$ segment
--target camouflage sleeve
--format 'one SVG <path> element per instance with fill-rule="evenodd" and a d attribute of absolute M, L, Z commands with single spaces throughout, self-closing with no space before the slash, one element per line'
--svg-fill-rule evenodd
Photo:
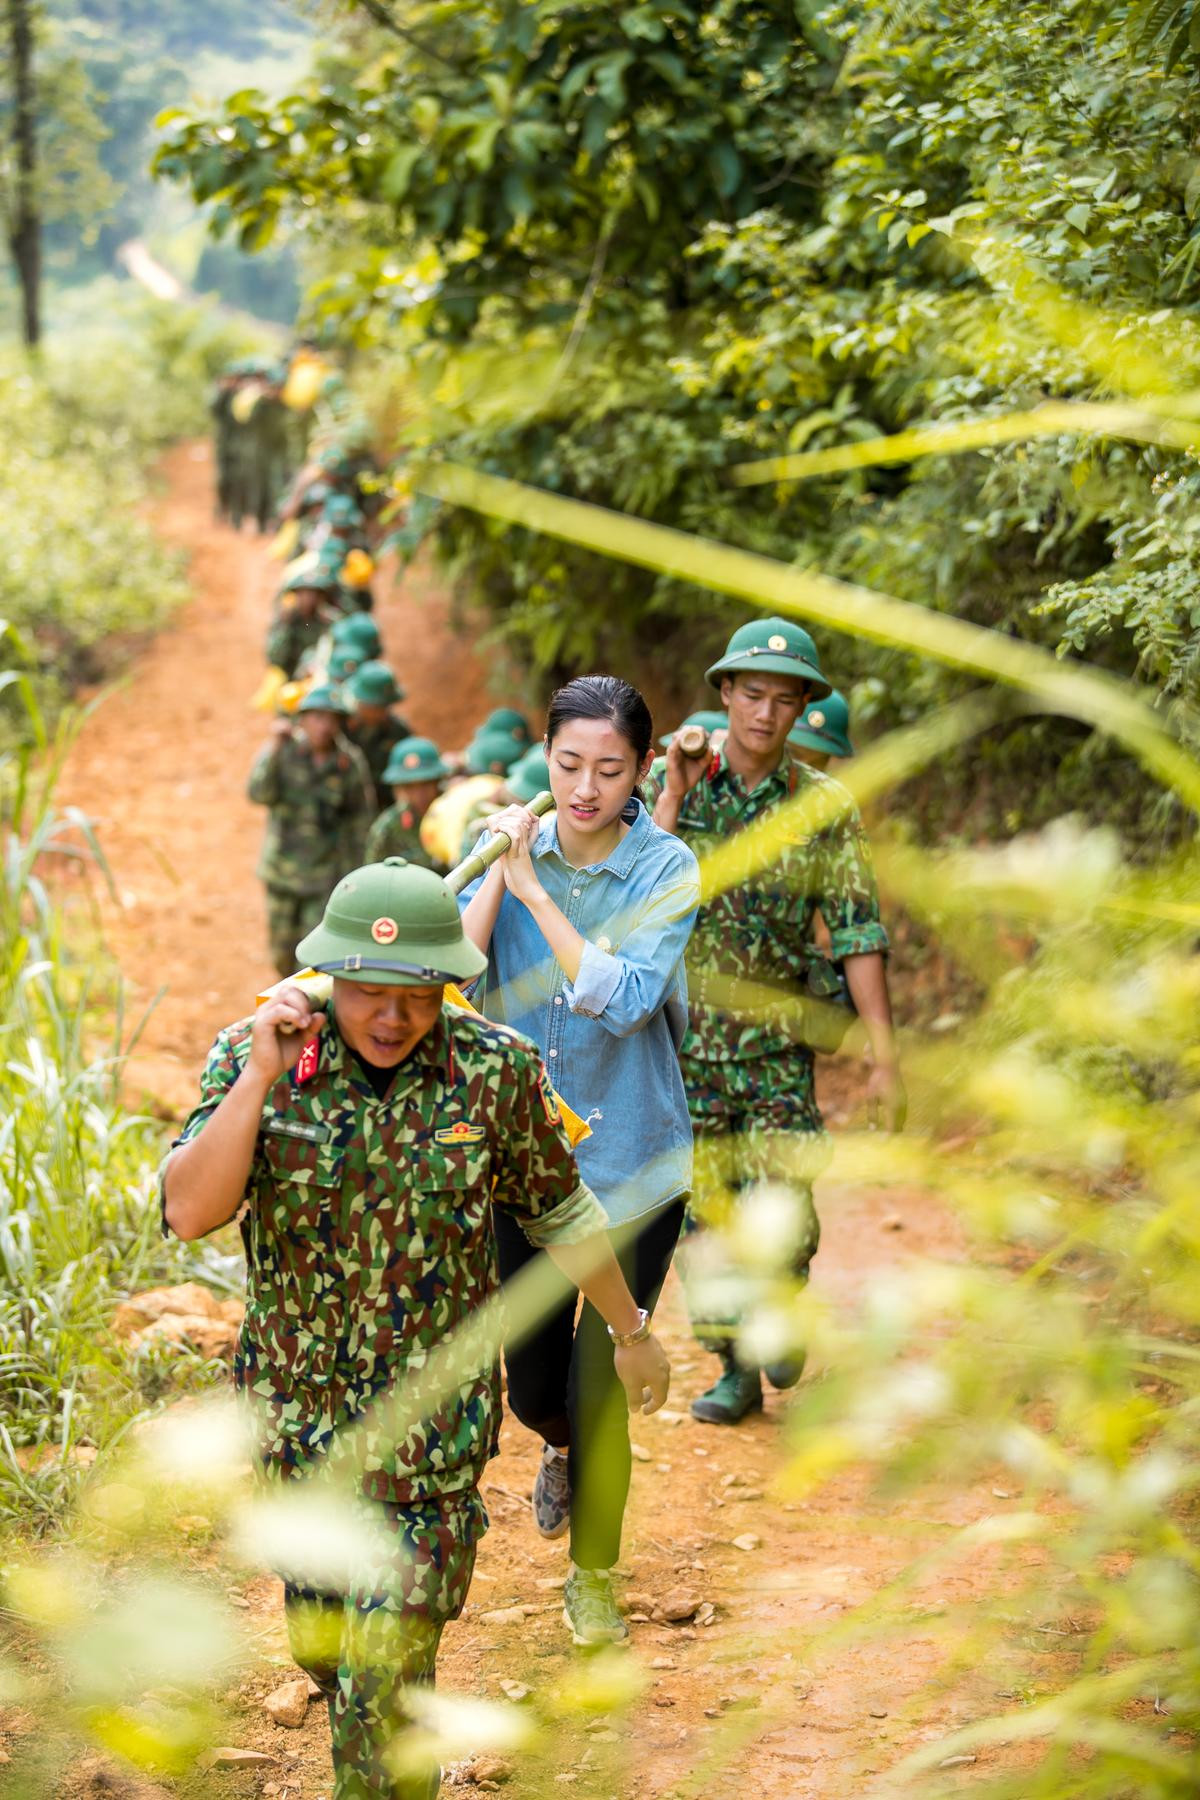
<path fill-rule="evenodd" d="M 276 804 L 280 797 L 279 743 L 272 743 L 264 748 L 256 758 L 251 770 L 247 787 L 248 798 L 255 803 L 268 806 Z"/>
<path fill-rule="evenodd" d="M 363 856 L 365 864 L 383 860 L 387 852 L 388 837 L 392 820 L 391 809 L 379 815 L 371 826 L 366 839 Z"/>
<path fill-rule="evenodd" d="M 355 745 L 347 742 L 346 747 L 350 754 L 352 765 L 347 790 L 346 809 L 351 818 L 372 817 L 375 809 L 375 789 L 368 762 L 362 751 Z"/>
<path fill-rule="evenodd" d="M 157 1188 L 164 1236 L 169 1234 L 165 1216 L 165 1172 L 172 1152 L 198 1136 L 240 1076 L 249 1052 L 250 1042 L 250 1021 L 243 1021 L 220 1032 L 209 1054 L 201 1077 L 199 1102 L 188 1115 L 157 1171 Z"/>
<path fill-rule="evenodd" d="M 858 810 L 847 795 L 845 811 L 821 833 L 819 907 L 830 933 L 832 958 L 836 961 L 853 954 L 886 953 L 889 939 L 881 920 L 872 858 Z"/>
<path fill-rule="evenodd" d="M 599 1202 L 581 1180 L 575 1158 L 563 1128 L 559 1107 L 543 1067 L 534 1058 L 521 1054 L 506 1063 L 501 1089 L 504 1159 L 493 1190 L 493 1203 L 512 1210 L 530 1242 L 539 1248 L 574 1243 L 607 1228 L 608 1218 Z"/>
<path fill-rule="evenodd" d="M 271 622 L 266 636 L 265 651 L 267 663 L 271 666 L 285 668 L 289 661 L 291 652 L 290 633 L 286 619 L 282 617 L 277 617 Z"/>

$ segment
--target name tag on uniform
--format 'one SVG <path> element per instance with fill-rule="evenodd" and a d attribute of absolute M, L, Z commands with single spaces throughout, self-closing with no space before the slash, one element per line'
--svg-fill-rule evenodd
<path fill-rule="evenodd" d="M 331 1135 L 330 1128 L 325 1125 L 274 1117 L 264 1123 L 263 1128 L 267 1133 L 301 1139 L 307 1142 L 319 1144 L 328 1142 Z"/>
<path fill-rule="evenodd" d="M 475 1125 L 461 1121 L 452 1126 L 435 1129 L 433 1137 L 435 1143 L 442 1146 L 455 1147 L 472 1145 L 482 1142 L 486 1136 L 485 1128 L 481 1125 Z"/>

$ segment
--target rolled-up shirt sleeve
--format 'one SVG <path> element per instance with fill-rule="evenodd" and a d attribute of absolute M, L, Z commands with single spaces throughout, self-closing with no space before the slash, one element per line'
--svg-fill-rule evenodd
<path fill-rule="evenodd" d="M 837 962 L 847 956 L 888 952 L 888 935 L 882 923 L 872 857 L 858 812 L 847 795 L 847 806 L 838 819 L 821 834 L 818 861 L 820 876 L 818 904 L 830 934 L 832 958 Z"/>
<path fill-rule="evenodd" d="M 586 939 L 576 980 L 563 983 L 563 994 L 572 1012 L 595 1020 L 616 1037 L 625 1037 L 639 1031 L 657 1014 L 678 983 L 681 960 L 696 919 L 699 897 L 699 873 L 695 857 L 683 845 L 674 878 L 658 886 L 639 911 L 629 930 L 622 935 L 617 924 L 618 943 L 614 949 Z"/>
<path fill-rule="evenodd" d="M 199 1103 L 192 1109 L 159 1165 L 156 1180 L 162 1234 L 167 1237 L 172 1234 L 166 1218 L 166 1171 L 174 1152 L 197 1137 L 235 1084 L 248 1058 L 250 1032 L 246 1021 L 219 1033 L 210 1052 L 201 1077 Z"/>

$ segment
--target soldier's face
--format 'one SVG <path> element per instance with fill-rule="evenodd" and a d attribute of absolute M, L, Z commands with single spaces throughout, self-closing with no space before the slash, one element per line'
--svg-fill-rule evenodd
<path fill-rule="evenodd" d="M 441 1011 L 443 986 L 375 986 L 334 978 L 333 1001 L 338 1028 L 347 1044 L 367 1061 L 379 1067 L 398 1067 L 433 1027 Z"/>
<path fill-rule="evenodd" d="M 312 749 L 317 752 L 326 751 L 333 746 L 339 726 L 339 716 L 333 712 L 320 710 L 312 710 L 299 713 L 299 723 Z"/>
<path fill-rule="evenodd" d="M 746 755 L 763 760 L 782 754 L 788 734 L 805 708 L 810 690 L 809 685 L 794 678 L 769 673 L 751 674 L 728 676 L 721 683 L 721 699 L 729 715 L 728 739 Z"/>
<path fill-rule="evenodd" d="M 416 818 L 422 818 L 441 790 L 441 782 L 434 780 L 393 786 L 393 795 L 400 808 L 410 811 Z"/>

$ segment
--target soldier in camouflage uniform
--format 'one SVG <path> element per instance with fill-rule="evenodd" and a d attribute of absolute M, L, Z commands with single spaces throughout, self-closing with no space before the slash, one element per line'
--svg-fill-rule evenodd
<path fill-rule="evenodd" d="M 237 389 L 239 377 L 232 369 L 221 374 L 209 403 L 209 408 L 213 421 L 216 480 L 216 516 L 222 520 L 231 519 L 233 511 L 233 489 L 234 471 L 233 440 L 236 427 L 231 410 L 233 396 Z"/>
<path fill-rule="evenodd" d="M 396 680 L 390 668 L 382 660 L 372 659 L 360 664 L 348 680 L 347 689 L 354 706 L 346 733 L 366 760 L 372 779 L 376 811 L 382 811 L 388 805 L 385 772 L 396 745 L 412 735 L 410 725 L 391 708 L 405 697 L 405 690 Z"/>
<path fill-rule="evenodd" d="M 420 1394 L 426 1359 L 483 1308 L 496 1289 L 492 1208 L 506 1210 L 609 1321 L 618 1373 L 631 1407 L 654 1411 L 665 1402 L 670 1371 L 607 1246 L 604 1210 L 580 1178 L 536 1047 L 513 1031 L 443 1002 L 443 983 L 479 975 L 487 960 L 464 938 L 454 897 L 438 877 L 397 860 L 355 870 L 340 883 L 300 955 L 335 978 L 329 1013 L 315 1012 L 302 988 L 285 983 L 255 1016 L 220 1031 L 202 1076 L 200 1100 L 162 1167 L 164 1225 L 191 1240 L 238 1216 L 247 1260 L 247 1305 L 234 1378 L 254 1417 L 262 1476 L 268 1487 L 309 1483 L 337 1496 L 357 1530 L 345 1586 L 314 1589 L 297 1567 L 282 1568 L 292 1653 L 329 1698 L 336 1800 L 431 1800 L 440 1774 L 405 1759 L 406 1689 L 432 1681 L 442 1627 L 462 1611 L 486 1517 L 477 1484 L 497 1446 L 502 1406 L 495 1348 L 462 1353 L 448 1394 Z M 415 1402 L 399 1417 L 387 1391 L 401 1378 L 413 1377 Z"/>
<path fill-rule="evenodd" d="M 337 581 L 317 570 L 302 569 L 288 578 L 279 592 L 275 611 L 266 637 L 266 656 L 269 664 L 282 670 L 289 680 L 295 678 L 307 656 L 311 657 L 338 615 L 336 605 Z"/>
<path fill-rule="evenodd" d="M 420 821 L 452 772 L 431 740 L 420 737 L 409 737 L 396 744 L 383 774 L 383 783 L 392 790 L 394 801 L 374 822 L 368 835 L 365 854 L 367 861 L 373 863 L 397 856 L 417 865 L 442 871 L 422 845 L 420 837 Z"/>
<path fill-rule="evenodd" d="M 699 1338 L 721 1356 L 723 1370 L 714 1387 L 693 1402 L 692 1413 L 706 1422 L 733 1423 L 763 1403 L 759 1368 L 735 1344 L 755 1288 L 738 1271 L 716 1266 L 717 1243 L 698 1244 L 698 1227 L 726 1221 L 743 1190 L 772 1178 L 792 1193 L 790 1272 L 802 1279 L 818 1246 L 819 1226 L 811 1195 L 811 1177 L 822 1161 L 823 1125 L 816 1099 L 806 1006 L 823 963 L 811 939 L 818 908 L 829 929 L 831 950 L 869 1035 L 874 1065 L 868 1084 L 868 1106 L 899 1129 L 904 1110 L 884 964 L 887 939 L 880 917 L 870 855 L 853 801 L 830 777 L 792 758 L 786 740 L 808 701 L 830 694 L 809 635 L 789 621 L 770 617 L 741 627 L 708 675 L 729 714 L 725 743 L 711 759 L 688 760 L 674 744 L 642 788 L 657 824 L 684 837 L 700 859 L 792 798 L 808 793 L 830 813 L 815 831 L 798 826 L 762 874 L 715 894 L 704 903 L 687 953 L 691 1023 L 681 1058 L 697 1146 L 696 1191 L 685 1267 L 693 1326 Z M 765 1373 L 776 1387 L 792 1387 L 804 1367 L 802 1352 L 767 1362 Z"/>
<path fill-rule="evenodd" d="M 275 722 L 272 741 L 257 757 L 248 782 L 249 799 L 269 809 L 268 826 L 256 871 L 266 887 L 269 942 L 272 960 L 282 976 L 294 973 L 297 942 L 318 923 L 327 897 L 344 872 L 359 863 L 372 809 L 373 791 L 365 761 L 341 733 L 348 707 L 339 689 L 324 684 L 311 688 L 299 705 L 294 723 L 284 717 Z"/>

